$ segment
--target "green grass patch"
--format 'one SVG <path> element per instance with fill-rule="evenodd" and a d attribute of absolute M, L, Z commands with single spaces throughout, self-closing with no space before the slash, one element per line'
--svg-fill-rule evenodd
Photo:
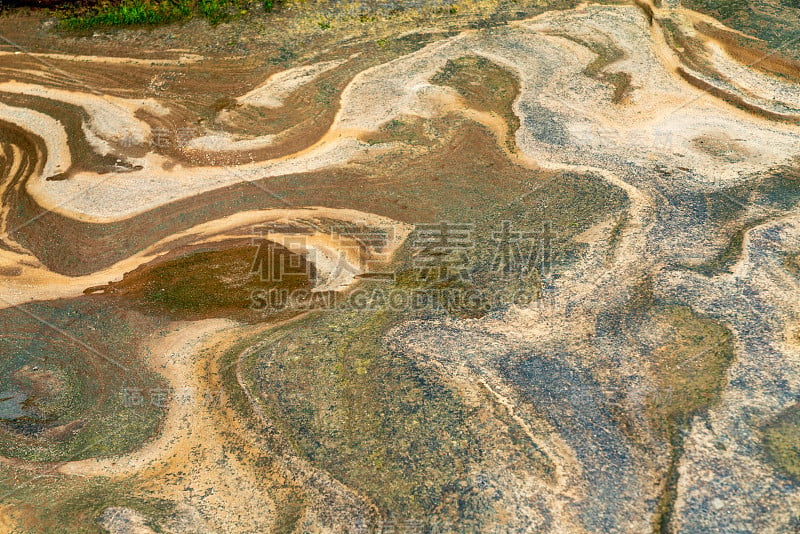
<path fill-rule="evenodd" d="M 61 11 L 61 23 L 64 28 L 76 30 L 106 27 L 129 26 L 150 26 L 187 20 L 193 16 L 203 17 L 213 25 L 230 19 L 249 7 L 249 2 L 242 0 L 124 0 L 120 2 L 104 2 L 92 7 L 73 7 Z M 265 9 L 271 9 L 273 3 L 269 2 L 269 6 L 265 5 Z"/>

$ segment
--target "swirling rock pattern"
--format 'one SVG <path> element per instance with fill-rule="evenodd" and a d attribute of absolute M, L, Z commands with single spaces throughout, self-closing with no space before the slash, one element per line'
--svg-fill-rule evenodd
<path fill-rule="evenodd" d="M 766 50 L 752 37 L 677 2 L 515 6 L 478 2 L 432 16 L 423 28 L 411 11 L 401 10 L 354 33 L 349 26 L 315 22 L 325 7 L 303 7 L 276 14 L 285 31 L 239 22 L 212 29 L 193 22 L 181 28 L 58 37 L 36 15 L 14 14 L 0 22 L 5 49 L 0 51 L 0 368 L 0 532 L 227 532 L 796 532 L 800 525 L 798 403 L 800 392 L 800 211 L 800 67 L 788 50 Z M 497 248 L 509 229 L 539 238 L 536 268 L 508 276 L 511 259 Z M 419 245 L 427 229 L 444 225 L 468 232 L 468 250 L 457 261 L 436 244 Z M 265 277 L 264 266 L 277 258 L 295 269 L 293 282 Z M 447 258 L 434 277 L 419 261 L 431 247 Z M 303 296 L 271 304 L 280 290 Z"/>

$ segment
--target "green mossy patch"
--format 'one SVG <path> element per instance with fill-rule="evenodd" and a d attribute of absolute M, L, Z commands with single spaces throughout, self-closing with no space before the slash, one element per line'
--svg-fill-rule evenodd
<path fill-rule="evenodd" d="M 151 332 L 159 323 L 117 308 L 112 298 L 100 303 L 84 297 L 70 301 L 32 304 L 0 311 L 3 333 L 0 337 L 0 389 L 0 455 L 35 461 L 73 460 L 128 452 L 156 434 L 163 412 L 147 400 L 131 402 L 132 395 L 138 397 L 139 393 L 163 388 L 165 383 L 146 365 L 138 340 L 144 331 Z"/>
<path fill-rule="evenodd" d="M 196 319 L 210 317 L 233 317 L 243 319 L 253 319 L 264 318 L 252 309 L 254 292 L 275 289 L 290 291 L 311 289 L 312 282 L 309 276 L 314 274 L 313 266 L 307 265 L 305 257 L 290 252 L 281 245 L 264 243 L 260 246 L 239 246 L 224 248 L 220 250 L 198 250 L 173 258 L 143 266 L 124 276 L 123 280 L 98 289 L 108 294 L 114 294 L 134 300 L 136 304 L 148 310 L 166 314 L 176 319 Z M 273 272 L 291 264 L 291 275 Z"/>
<path fill-rule="evenodd" d="M 656 434 L 669 443 L 671 451 L 664 489 L 653 522 L 654 531 L 663 533 L 670 523 L 677 492 L 677 484 L 679 476 L 678 464 L 683 454 L 683 433 L 693 417 L 703 413 L 718 402 L 727 381 L 727 372 L 734 356 L 733 338 L 731 332 L 721 324 L 699 315 L 687 306 L 658 306 L 649 312 L 650 325 L 655 327 L 660 339 L 651 356 L 651 371 L 655 387 L 647 393 L 645 400 L 647 413 Z"/>
<path fill-rule="evenodd" d="M 38 476 L 34 473 L 15 471 L 8 467 L 0 465 L 0 491 L 3 495 L 3 504 L 13 504 L 18 513 L 14 516 L 19 522 L 20 532 L 56 532 L 68 534 L 100 533 L 107 532 L 98 525 L 97 520 L 107 507 L 125 507 L 133 509 L 148 518 L 148 526 L 158 533 L 163 531 L 158 527 L 175 513 L 175 503 L 170 501 L 148 495 L 147 491 L 141 490 L 136 479 L 114 482 L 104 477 L 74 477 Z"/>
<path fill-rule="evenodd" d="M 770 460 L 787 474 L 800 481 L 800 404 L 796 404 L 784 411 L 762 429 L 763 440 Z"/>
<path fill-rule="evenodd" d="M 733 358 L 733 339 L 729 330 L 715 321 L 698 315 L 688 307 L 683 306 L 657 307 L 651 317 L 664 331 L 664 343 L 657 347 L 652 357 L 652 370 L 657 388 L 650 402 L 649 413 L 654 426 L 666 434 L 672 434 L 688 422 L 689 418 L 707 409 L 718 401 L 727 380 L 727 370 Z"/>

